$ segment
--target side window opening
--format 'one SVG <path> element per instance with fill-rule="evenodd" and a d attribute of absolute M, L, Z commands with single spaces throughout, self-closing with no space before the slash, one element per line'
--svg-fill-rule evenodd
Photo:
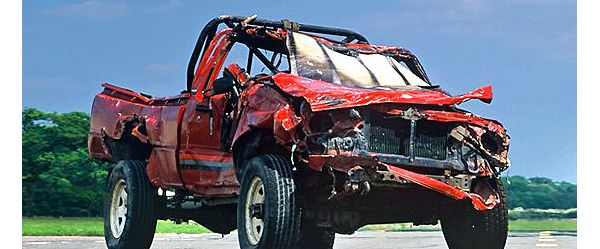
<path fill-rule="evenodd" d="M 219 73 L 222 74 L 223 71 L 226 66 L 232 64 L 237 64 L 242 68 L 247 71 L 246 65 L 249 52 L 249 49 L 243 44 L 235 43 L 232 48 L 231 48 L 227 57 Z M 219 77 L 221 76 L 220 74 Z"/>
<path fill-rule="evenodd" d="M 251 52 L 250 48 L 244 44 L 240 43 L 235 43 L 229 52 L 229 54 L 223 66 L 226 66 L 234 63 L 237 64 L 247 72 L 251 76 L 255 76 L 261 74 L 272 74 L 272 73 L 268 66 L 259 59 L 255 54 Z M 279 53 L 263 49 L 256 49 L 263 54 L 268 61 L 279 71 L 284 72 L 288 72 L 290 71 L 288 54 L 283 53 Z M 222 73 L 222 69 L 220 73 Z"/>
<path fill-rule="evenodd" d="M 290 72 L 289 63 L 289 59 L 287 54 L 282 53 L 278 53 L 271 51 L 263 49 L 259 49 L 260 52 L 265 55 L 265 56 L 275 67 L 278 71 L 283 72 Z M 255 76 L 259 74 L 273 74 L 266 65 L 254 55 L 252 55 L 252 59 L 251 66 L 249 73 L 251 76 Z"/>

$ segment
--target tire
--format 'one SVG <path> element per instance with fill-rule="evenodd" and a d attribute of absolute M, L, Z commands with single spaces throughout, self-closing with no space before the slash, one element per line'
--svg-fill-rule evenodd
<path fill-rule="evenodd" d="M 118 162 L 110 174 L 108 181 L 108 193 L 105 199 L 104 212 L 104 231 L 106 243 L 109 249 L 145 249 L 150 248 L 155 232 L 157 220 L 156 212 L 157 194 L 157 188 L 152 185 L 149 180 L 146 173 L 146 163 L 142 161 L 128 160 L 124 160 Z"/>
<path fill-rule="evenodd" d="M 335 236 L 335 232 L 331 228 L 327 228 L 317 227 L 316 225 L 309 223 L 308 224 L 303 222 L 301 225 L 300 235 L 299 248 L 304 249 L 332 249 L 334 244 Z"/>
<path fill-rule="evenodd" d="M 498 193 L 502 201 L 492 209 L 485 211 L 478 211 L 473 209 L 470 205 L 466 208 L 461 209 L 451 213 L 441 220 L 442 230 L 447 244 L 450 249 L 479 249 L 483 248 L 490 249 L 501 249 L 505 246 L 508 233 L 508 210 L 506 200 L 506 195 L 501 181 L 497 179 Z"/>
<path fill-rule="evenodd" d="M 238 239 L 241 249 L 264 249 L 297 248 L 300 219 L 300 208 L 295 184 L 290 163 L 285 157 L 278 155 L 263 155 L 252 158 L 246 165 L 241 185 L 237 214 Z"/>

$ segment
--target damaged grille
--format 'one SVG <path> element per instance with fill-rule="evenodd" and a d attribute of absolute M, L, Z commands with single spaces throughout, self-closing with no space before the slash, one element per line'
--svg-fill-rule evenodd
<path fill-rule="evenodd" d="M 447 138 L 445 134 L 429 134 L 424 132 L 420 132 L 417 125 L 417 134 L 415 137 L 415 144 L 414 148 L 415 152 L 415 156 L 420 157 L 424 157 L 437 159 L 441 160 L 446 159 L 446 144 Z M 404 142 L 404 147 L 408 148 L 409 144 L 409 140 L 407 138 Z"/>
<path fill-rule="evenodd" d="M 400 154 L 403 144 L 402 136 L 402 132 L 397 129 L 387 127 L 377 126 L 372 125 L 370 130 L 369 143 L 369 151 L 373 152 L 389 154 Z"/>
<path fill-rule="evenodd" d="M 410 156 L 410 152 L 411 128 L 410 121 L 397 118 L 389 118 L 378 117 L 371 118 L 369 123 L 368 148 L 370 152 L 377 153 Z M 451 128 L 446 123 L 434 122 L 422 120 L 416 121 L 414 139 L 414 156 L 442 160 L 446 159 L 448 143 L 448 135 Z"/>

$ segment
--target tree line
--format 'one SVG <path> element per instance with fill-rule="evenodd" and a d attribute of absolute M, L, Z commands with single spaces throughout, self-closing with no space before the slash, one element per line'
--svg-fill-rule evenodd
<path fill-rule="evenodd" d="M 521 176 L 510 176 L 508 181 L 504 177 L 502 178 L 507 192 L 509 208 L 515 208 L 519 207 L 531 209 L 569 209 L 577 207 L 577 185 L 564 181 L 557 182 L 545 177 L 536 177 L 528 178 Z"/>
<path fill-rule="evenodd" d="M 36 215 L 51 216 L 100 216 L 102 212 L 102 204 L 108 165 L 89 158 L 87 151 L 87 135 L 89 128 L 89 115 L 81 112 L 61 113 L 48 113 L 33 109 L 25 109 L 22 113 L 22 199 L 23 215 L 30 216 Z"/>
<path fill-rule="evenodd" d="M 102 216 L 103 197 L 105 193 L 105 182 L 110 164 L 90 159 L 87 152 L 87 135 L 89 128 L 90 116 L 86 113 L 81 112 L 59 113 L 50 113 L 31 108 L 22 110 L 22 199 L 23 215 L 28 216 Z M 505 183 L 509 200 L 509 208 L 523 207 L 521 208 L 559 209 L 576 208 L 576 185 L 566 182 L 557 182 L 547 178 L 539 177 L 527 178 L 520 176 L 511 176 L 509 184 Z"/>

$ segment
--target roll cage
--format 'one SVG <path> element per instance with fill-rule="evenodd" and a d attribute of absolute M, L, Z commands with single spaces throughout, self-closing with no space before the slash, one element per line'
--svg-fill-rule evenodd
<path fill-rule="evenodd" d="M 417 57 L 405 48 L 371 45 L 365 37 L 351 30 L 296 23 L 285 19 L 280 21 L 257 19 L 255 15 L 248 17 L 222 15 L 211 20 L 202 30 L 194 47 L 187 69 L 187 91 L 191 92 L 200 89 L 206 89 L 219 73 L 214 72 L 222 67 L 230 48 L 236 43 L 244 44 L 249 50 L 246 70 L 250 71 L 254 55 L 273 74 L 280 72 L 274 62 L 277 55 L 288 55 L 285 38 L 287 31 L 300 32 L 307 34 L 319 41 L 339 47 L 368 51 L 367 53 L 383 53 L 392 54 L 404 61 L 410 70 L 430 85 L 426 88 L 438 88 L 438 85 L 432 85 Z M 263 49 L 274 52 L 270 60 L 258 49 Z M 226 28 L 218 31 L 220 24 L 225 24 Z M 329 38 L 332 36 L 342 37 L 340 39 Z"/>
<path fill-rule="evenodd" d="M 223 15 L 213 19 L 204 27 L 199 36 L 193 50 L 187 69 L 187 90 L 191 91 L 194 80 L 196 65 L 205 58 L 202 52 L 207 50 L 217 34 L 217 30 L 220 25 L 224 24 L 235 32 L 241 30 L 241 28 L 250 22 L 255 26 L 259 26 L 278 29 L 282 28 L 319 34 L 340 36 L 345 38 L 339 42 L 345 43 L 349 43 L 356 40 L 359 43 L 368 44 L 368 40 L 363 36 L 351 30 L 296 23 L 285 20 L 279 21 L 260 19 L 256 19 L 256 16 L 247 17 Z M 264 63 L 272 72 L 276 72 L 277 70 L 268 59 L 265 55 L 260 52 L 257 48 L 246 44 L 249 48 L 251 53 Z"/>

